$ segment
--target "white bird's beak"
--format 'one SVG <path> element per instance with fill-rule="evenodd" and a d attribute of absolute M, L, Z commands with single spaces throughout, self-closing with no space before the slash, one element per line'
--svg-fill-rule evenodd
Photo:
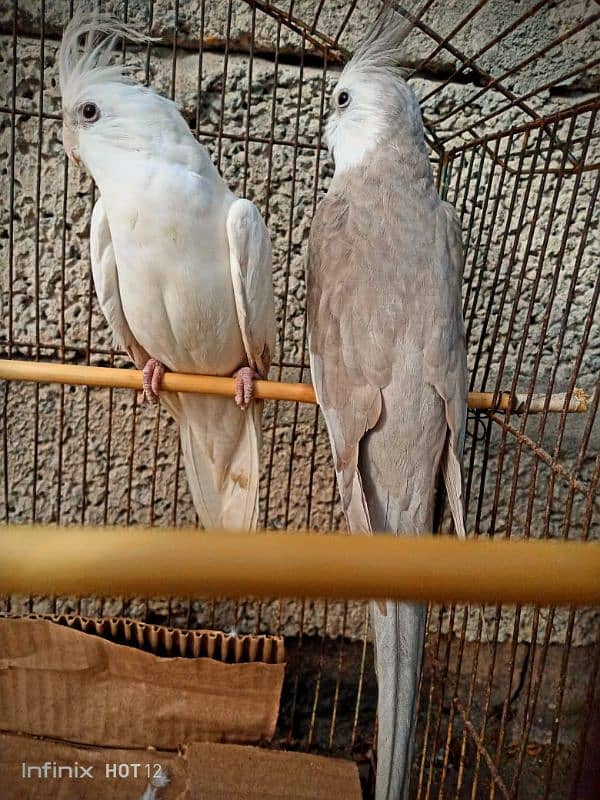
<path fill-rule="evenodd" d="M 82 164 L 77 146 L 77 137 L 73 129 L 68 125 L 64 123 L 62 132 L 63 144 L 66 153 L 70 160 L 72 160 L 79 168 Z"/>

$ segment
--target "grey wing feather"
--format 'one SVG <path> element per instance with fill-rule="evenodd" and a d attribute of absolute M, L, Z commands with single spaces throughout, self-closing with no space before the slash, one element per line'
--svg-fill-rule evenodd
<path fill-rule="evenodd" d="M 112 331 L 115 345 L 127 351 L 138 369 L 143 367 L 149 356 L 142 346 L 138 343 L 130 329 L 123 311 L 119 287 L 117 265 L 108 221 L 101 198 L 96 201 L 92 214 L 90 234 L 90 250 L 92 274 L 97 297 L 102 311 Z"/>
<path fill-rule="evenodd" d="M 448 500 L 457 534 L 462 538 L 466 537 L 464 520 L 463 471 L 463 453 L 466 427 L 468 392 L 468 381 L 465 337 L 461 295 L 464 261 L 460 222 L 454 208 L 450 204 L 442 202 L 437 212 L 436 227 L 436 246 L 440 264 L 445 272 L 441 286 L 446 295 L 441 298 L 440 307 L 441 317 L 437 322 L 425 354 L 426 378 L 434 387 L 444 402 L 448 433 L 441 462 Z"/>
<path fill-rule="evenodd" d="M 360 440 L 364 435 L 376 422 L 379 416 L 378 412 L 371 423 L 368 413 L 365 414 L 367 402 L 360 405 L 361 396 L 357 395 L 356 410 L 357 416 L 363 422 L 349 431 L 344 420 L 348 418 L 348 410 L 352 405 L 351 400 L 348 405 L 337 408 L 332 405 L 325 405 L 325 396 L 324 389 L 325 383 L 322 359 L 309 349 L 312 380 L 319 404 L 326 418 L 328 431 L 343 509 L 352 531 L 356 533 L 372 533 L 372 529 L 368 507 L 358 466 Z M 378 397 L 380 402 L 379 390 L 375 390 L 372 398 Z M 368 389 L 363 395 L 369 395 Z"/>
<path fill-rule="evenodd" d="M 376 263 L 369 252 L 360 253 L 363 241 L 372 241 L 372 237 L 356 235 L 348 246 L 354 251 L 344 252 L 348 209 L 346 198 L 330 193 L 317 210 L 310 234 L 307 261 L 309 332 L 309 353 L 317 398 L 326 418 L 344 510 L 353 530 L 371 530 L 371 522 L 358 465 L 364 435 L 376 426 L 382 411 L 382 394 L 392 378 L 394 347 L 403 334 L 402 310 L 397 303 L 382 302 L 381 280 L 393 287 L 394 275 L 380 274 L 388 262 L 393 270 L 393 253 L 385 253 Z M 461 303 L 463 257 L 459 223 L 451 206 L 440 202 L 434 210 L 436 259 L 436 271 L 434 303 L 435 323 L 431 328 L 423 356 L 424 379 L 443 401 L 447 430 L 441 462 L 450 505 L 457 533 L 464 537 L 462 485 L 462 454 L 465 433 L 467 386 L 466 360 Z M 344 272 L 345 263 L 361 269 L 361 292 L 353 289 L 353 276 Z M 337 271 L 327 269 L 330 264 L 337 264 Z M 384 235 L 377 238 L 383 249 Z"/>
<path fill-rule="evenodd" d="M 387 383 L 391 366 L 391 348 L 385 351 L 385 335 L 378 337 L 371 335 L 378 325 L 369 326 L 379 312 L 369 295 L 355 296 L 340 274 L 334 278 L 335 285 L 324 286 L 331 273 L 326 266 L 331 263 L 344 264 L 350 260 L 338 250 L 345 237 L 337 235 L 346 225 L 348 207 L 344 197 L 330 194 L 317 210 L 311 228 L 307 257 L 307 268 L 309 351 L 312 378 L 318 401 L 327 422 L 343 509 L 353 532 L 372 532 L 371 521 L 358 467 L 360 443 L 366 433 L 376 425 L 382 410 L 381 387 Z M 380 322 L 379 331 L 389 327 L 384 317 Z"/>
<path fill-rule="evenodd" d="M 271 243 L 266 226 L 256 206 L 246 199 L 237 199 L 231 206 L 228 213 L 226 224 L 230 253 L 230 264 L 237 314 L 249 365 L 263 377 L 267 376 L 274 347 L 276 330 L 272 273 Z"/>

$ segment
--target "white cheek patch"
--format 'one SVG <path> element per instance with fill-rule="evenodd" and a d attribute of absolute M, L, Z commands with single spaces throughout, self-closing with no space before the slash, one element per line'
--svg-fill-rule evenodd
<path fill-rule="evenodd" d="M 369 152 L 377 146 L 382 134 L 381 126 L 372 117 L 367 121 L 361 123 L 359 120 L 352 119 L 350 115 L 343 115 L 339 118 L 331 120 L 327 128 L 327 140 L 329 148 L 333 155 L 335 163 L 335 171 L 340 172 L 361 164 Z"/>

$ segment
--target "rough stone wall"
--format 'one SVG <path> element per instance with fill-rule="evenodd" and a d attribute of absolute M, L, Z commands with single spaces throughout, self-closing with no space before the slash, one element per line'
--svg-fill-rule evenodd
<path fill-rule="evenodd" d="M 281 344 L 272 378 L 310 380 L 304 350 L 304 252 L 315 201 L 327 188 L 333 165 L 319 145 L 323 109 L 340 73 L 338 64 L 321 65 L 312 43 L 263 12 L 253 13 L 242 0 L 227 2 L 181 2 L 173 82 L 173 4 L 154 2 L 152 34 L 163 38 L 149 52 L 128 50 L 127 61 L 161 93 L 173 95 L 186 119 L 195 127 L 233 190 L 256 201 L 267 217 L 274 247 L 274 277 Z M 517 388 L 544 390 L 556 364 L 556 391 L 565 391 L 576 367 L 577 384 L 593 392 L 600 366 L 600 339 L 596 320 L 580 363 L 576 365 L 597 276 L 598 235 L 583 237 L 585 215 L 592 199 L 597 170 L 546 181 L 535 175 L 526 196 L 527 169 L 540 167 L 549 148 L 545 143 L 535 164 L 530 145 L 517 137 L 506 159 L 528 146 L 520 173 L 504 175 L 483 150 L 476 152 L 473 172 L 458 156 L 450 163 L 448 196 L 463 213 L 463 230 L 469 247 L 465 291 L 471 364 L 477 388 L 509 387 L 516 370 Z M 41 358 L 70 361 L 85 363 L 89 344 L 91 364 L 111 364 L 109 331 L 94 298 L 89 270 L 88 239 L 94 187 L 85 175 L 65 165 L 60 136 L 60 102 L 54 58 L 68 3 L 47 1 L 42 83 L 39 6 L 30 0 L 18 3 L 16 82 L 13 176 L 11 117 L 13 65 L 12 9 L 0 10 L 1 52 L 0 176 L 3 326 L 2 355 L 8 354 L 10 313 L 14 357 L 34 357 L 37 332 Z M 194 524 L 195 518 L 182 469 L 177 470 L 177 435 L 167 415 L 136 408 L 130 392 L 13 384 L 5 390 L 8 503 L 0 512 L 12 521 L 154 524 Z M 574 539 L 583 528 L 589 508 L 560 476 L 552 485 L 550 470 L 524 448 L 520 456 L 510 435 L 503 448 L 500 428 L 490 425 L 486 449 L 484 428 L 470 424 L 478 439 L 471 462 L 472 439 L 466 449 L 470 472 L 469 529 L 499 535 L 562 535 L 569 516 Z M 266 404 L 261 520 L 267 528 L 342 527 L 324 425 L 313 408 Z M 317 632 L 362 636 L 365 609 L 352 603 L 344 621 L 343 604 L 282 602 L 207 605 L 173 602 L 171 609 L 174 624 L 220 625 L 227 628 Z M 593 2 L 550 4 L 478 61 L 496 77 L 589 16 Z M 443 117 L 470 97 L 477 88 L 461 77 L 425 103 L 424 113 L 442 139 L 506 103 L 499 93 L 487 92 L 444 122 Z M 573 70 L 585 53 L 590 61 L 597 33 L 591 25 L 504 82 L 517 93 Z M 455 46 L 474 53 L 532 4 L 508 4 L 495 0 L 456 35 Z M 569 468 L 579 467 L 581 480 L 591 480 L 600 437 L 595 425 L 580 464 L 577 459 L 588 419 L 570 416 L 557 459 Z M 587 97 L 599 77 L 588 70 L 527 101 L 542 116 Z M 420 98 L 453 74 L 457 62 L 443 50 L 412 82 Z M 465 12 L 464 3 L 435 4 L 428 23 L 443 36 Z M 378 4 L 359 3 L 340 42 L 351 49 Z M 523 431 L 552 453 L 557 441 L 557 417 L 548 420 L 542 432 L 532 416 Z M 422 34 L 412 33 L 406 45 L 405 65 L 415 69 L 435 45 Z M 169 613 L 168 602 L 132 600 L 125 604 L 126 613 L 164 620 Z M 317 29 L 335 32 L 345 17 L 346 5 L 337 0 L 324 4 Z M 477 133 L 486 134 L 526 121 L 524 113 L 512 109 L 485 123 Z M 574 642 L 584 643 L 598 635 L 595 615 L 580 613 Z M 134 0 L 128 4 L 129 20 L 143 28 L 148 24 L 148 4 Z M 573 134 L 573 151 L 580 156 L 589 116 L 582 116 Z M 513 636 L 514 609 L 504 608 L 500 624 L 500 638 Z M 293 16 L 312 21 L 318 2 L 296 2 Z M 567 614 L 556 615 L 551 641 L 563 642 Z M 531 611 L 521 614 L 518 637 L 531 637 Z M 9 260 L 10 193 L 14 192 L 12 267 Z M 586 164 L 598 163 L 598 136 L 589 147 Z M 537 286 L 538 263 L 548 225 L 551 229 Z M 254 55 L 250 84 L 248 47 L 254 29 Z M 122 601 L 106 602 L 103 613 L 118 613 Z M 566 330 L 560 352 L 556 346 L 564 320 Z M 552 164 L 560 164 L 561 149 L 551 151 Z M 36 608 L 51 608 L 50 599 L 38 599 Z M 476 636 L 476 615 L 469 623 L 469 636 Z M 39 119 L 41 86 L 46 119 Z M 577 286 L 572 304 L 567 302 L 572 281 Z M 198 47 L 204 41 L 200 83 Z M 516 225 L 522 205 L 527 209 L 521 227 Z M 517 357 L 525 334 L 527 343 L 518 366 Z M 560 125 L 559 136 L 568 136 L 568 122 Z M 121 2 L 104 5 L 122 14 Z M 117 354 L 113 363 L 125 366 L 128 361 Z M 82 610 L 100 610 L 92 600 Z M 275 76 L 274 50 L 281 56 Z M 539 349 L 543 357 L 534 376 Z"/>

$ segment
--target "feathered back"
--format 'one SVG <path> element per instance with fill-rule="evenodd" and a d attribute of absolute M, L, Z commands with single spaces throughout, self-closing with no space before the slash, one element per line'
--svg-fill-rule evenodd
<path fill-rule="evenodd" d="M 121 64 L 110 64 L 112 51 L 116 42 L 120 38 L 139 43 L 153 40 L 149 37 L 140 33 L 126 24 L 104 14 L 77 11 L 65 29 L 58 56 L 59 76 L 63 107 L 72 107 L 78 100 L 86 89 L 93 85 L 112 82 L 133 83 L 127 74 L 127 67 Z M 79 43 L 84 36 L 83 48 Z"/>
<path fill-rule="evenodd" d="M 397 78 L 403 78 L 403 70 L 399 65 L 402 54 L 402 44 L 425 9 L 427 2 L 413 14 L 406 11 L 399 12 L 396 8 L 393 0 L 384 0 L 383 6 L 378 15 L 346 66 L 344 71 L 363 71 L 384 70 L 394 73 Z"/>

